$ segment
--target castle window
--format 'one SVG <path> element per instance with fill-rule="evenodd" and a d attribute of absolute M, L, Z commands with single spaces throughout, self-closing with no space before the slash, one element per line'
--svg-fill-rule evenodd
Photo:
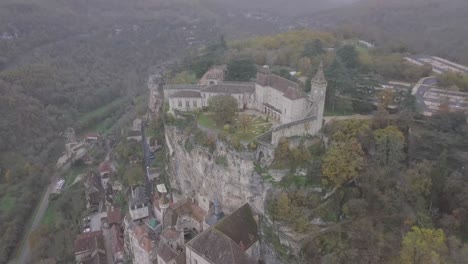
<path fill-rule="evenodd" d="M 187 99 L 186 104 L 186 108 L 190 108 L 190 103 Z"/>
<path fill-rule="evenodd" d="M 180 100 L 178 100 L 178 107 L 182 107 L 182 101 Z"/>

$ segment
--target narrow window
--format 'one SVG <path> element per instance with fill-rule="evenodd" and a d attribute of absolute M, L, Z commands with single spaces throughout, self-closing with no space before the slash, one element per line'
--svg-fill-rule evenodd
<path fill-rule="evenodd" d="M 180 100 L 178 100 L 178 107 L 182 107 L 182 101 Z"/>
<path fill-rule="evenodd" d="M 186 108 L 190 108 L 190 103 L 187 99 L 186 104 Z"/>

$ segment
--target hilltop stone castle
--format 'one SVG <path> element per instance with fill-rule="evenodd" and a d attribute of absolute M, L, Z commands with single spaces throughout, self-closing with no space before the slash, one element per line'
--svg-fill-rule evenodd
<path fill-rule="evenodd" d="M 276 146 L 282 137 L 288 137 L 308 135 L 314 135 L 321 129 L 323 122 L 324 107 L 327 84 L 323 71 L 323 64 L 320 63 L 319 69 L 312 81 L 311 91 L 308 95 L 301 89 L 297 83 L 279 76 L 272 73 L 268 67 L 257 67 L 257 74 L 255 82 L 228 82 L 224 80 L 227 71 L 226 66 L 216 66 L 206 72 L 197 85 L 184 84 L 180 85 L 164 85 L 164 98 L 169 104 L 170 110 L 191 111 L 208 106 L 209 97 L 220 95 L 231 95 L 237 100 L 239 110 L 255 110 L 264 114 L 277 121 L 269 132 L 259 137 L 258 141 L 266 147 Z"/>

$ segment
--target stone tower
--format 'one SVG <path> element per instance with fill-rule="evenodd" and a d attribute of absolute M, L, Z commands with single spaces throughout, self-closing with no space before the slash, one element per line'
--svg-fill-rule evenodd
<path fill-rule="evenodd" d="M 321 127 L 323 123 L 324 108 L 325 104 L 325 100 L 327 85 L 328 84 L 323 71 L 323 63 L 321 60 L 318 71 L 314 77 L 311 81 L 311 87 L 310 98 L 312 102 L 315 107 L 317 119 L 319 126 Z"/>

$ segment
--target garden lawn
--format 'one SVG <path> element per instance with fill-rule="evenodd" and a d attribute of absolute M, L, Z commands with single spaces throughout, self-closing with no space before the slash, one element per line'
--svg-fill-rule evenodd
<path fill-rule="evenodd" d="M 56 213 L 55 203 L 53 202 L 51 202 L 46 210 L 46 211 L 42 220 L 41 223 L 44 224 L 51 226 L 54 225 L 55 221 Z"/>
<path fill-rule="evenodd" d="M 229 125 L 235 129 L 230 131 L 230 136 L 236 137 L 239 141 L 249 142 L 254 140 L 258 136 L 268 131 L 272 126 L 272 124 L 268 122 L 263 118 L 255 115 L 251 115 L 252 121 L 251 125 L 246 128 L 245 131 L 239 127 L 239 117 L 234 118 L 234 124 Z M 224 132 L 224 125 L 219 125 L 215 122 L 213 118 L 212 119 L 213 114 L 209 113 L 201 113 L 198 118 L 198 124 L 204 127 L 211 129 L 217 130 L 220 132 Z M 244 114 L 240 113 L 239 116 Z"/>
<path fill-rule="evenodd" d="M 75 180 L 77 176 L 83 173 L 85 173 L 86 169 L 86 166 L 72 166 L 67 172 L 64 176 L 65 182 L 65 187 L 69 187 Z"/>
<path fill-rule="evenodd" d="M 11 196 L 7 194 L 1 198 L 0 201 L 0 212 L 2 211 L 4 212 L 9 211 L 14 207 L 15 201 L 14 197 L 11 197 Z"/>

